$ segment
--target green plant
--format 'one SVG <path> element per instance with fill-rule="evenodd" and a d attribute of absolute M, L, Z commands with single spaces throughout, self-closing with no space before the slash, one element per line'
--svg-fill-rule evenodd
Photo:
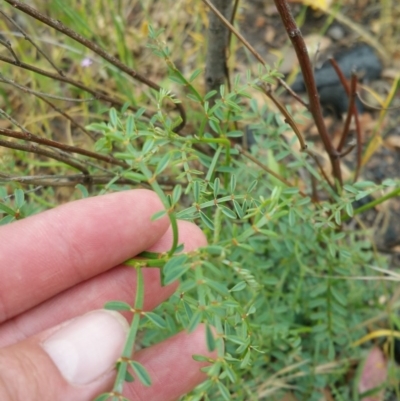
<path fill-rule="evenodd" d="M 210 110 L 206 101 L 212 94 L 201 96 L 192 85 L 194 79 L 186 79 L 171 63 L 168 50 L 158 40 L 161 32 L 151 32 L 156 43 L 152 48 L 168 63 L 171 80 L 187 87 L 188 99 L 197 111 L 200 129 L 192 135 L 181 136 L 172 130 L 180 122 L 172 120 L 160 110 L 165 99 L 175 101 L 165 90 L 156 95 L 158 113 L 148 122 L 141 121 L 138 114 L 110 110 L 110 123 L 92 125 L 88 128 L 104 133 L 97 145 L 98 152 L 110 148 L 120 148 L 114 156 L 130 164 L 130 169 L 118 174 L 151 186 L 163 200 L 172 222 L 177 218 L 194 221 L 202 227 L 209 239 L 209 246 L 187 255 L 174 255 L 174 250 L 160 258 L 144 255 L 144 260 L 127 262 L 139 270 L 144 266 L 161 267 L 165 284 L 180 278 L 181 284 L 177 293 L 153 313 L 135 322 L 135 327 L 145 331 L 143 346 L 149 345 L 171 335 L 184 328 L 191 331 L 201 322 L 216 328 L 218 335 L 214 339 L 210 331 L 209 346 L 219 348 L 219 358 L 206 370 L 210 378 L 186 399 L 260 399 L 292 386 L 299 392 L 301 399 L 318 399 L 322 388 L 329 384 L 338 387 L 346 370 L 359 352 L 350 345 L 363 334 L 363 330 L 349 330 L 383 308 L 377 301 L 380 294 L 390 290 L 380 281 L 360 282 L 353 279 L 368 274 L 368 265 L 375 263 L 385 264 L 384 258 L 373 252 L 368 241 L 360 240 L 361 232 L 340 228 L 342 222 L 362 210 L 353 210 L 353 203 L 371 193 L 397 184 L 389 180 L 380 186 L 367 182 L 345 185 L 343 193 L 332 202 L 316 203 L 293 186 L 288 186 L 283 182 L 294 181 L 300 168 L 315 177 L 322 186 L 327 187 L 306 153 L 297 153 L 280 135 L 286 124 L 274 125 L 259 118 L 265 114 L 253 101 L 248 108 L 244 101 L 252 90 L 257 89 L 259 81 L 270 82 L 277 72 L 260 70 L 259 76 L 240 85 L 238 78 L 229 94 L 221 87 L 221 97 Z M 267 165 L 276 165 L 282 180 L 271 177 L 239 153 L 227 140 L 240 134 L 232 128 L 232 121 L 259 121 L 255 133 L 258 143 L 253 153 L 260 161 L 264 148 L 269 150 Z M 136 304 L 132 306 L 112 304 L 115 309 L 141 309 Z M 207 121 L 217 137 L 201 131 Z M 172 185 L 166 190 L 158 183 L 169 181 Z M 123 379 L 121 375 L 114 391 L 121 389 Z M 204 153 L 198 150 L 194 145 L 206 145 Z M 273 112 L 269 111 L 269 120 L 275 120 Z"/>

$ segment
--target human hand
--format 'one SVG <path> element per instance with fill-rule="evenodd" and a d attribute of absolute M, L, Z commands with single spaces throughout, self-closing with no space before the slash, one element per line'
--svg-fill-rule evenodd
<path fill-rule="evenodd" d="M 136 272 L 132 268 L 121 266 L 124 261 L 144 251 L 161 252 L 169 250 L 172 243 L 172 234 L 167 217 L 150 222 L 151 215 L 164 208 L 154 192 L 143 190 L 132 190 L 73 202 L 0 228 L 0 401 L 47 401 L 89 401 L 102 392 L 110 390 L 115 377 L 115 363 L 122 351 L 128 328 L 126 320 L 118 312 L 99 310 L 109 300 L 120 300 L 132 304 L 136 287 Z M 134 359 L 143 364 L 151 376 L 153 385 L 145 388 L 138 380 L 125 385 L 124 395 L 129 399 L 160 401 L 174 400 L 204 380 L 206 375 L 199 370 L 205 365 L 192 359 L 193 353 L 217 357 L 206 348 L 204 326 L 190 334 L 183 332 L 159 344 L 135 353 Z M 159 269 L 143 269 L 145 288 L 144 310 L 150 310 L 173 294 L 177 287 L 177 283 L 161 287 Z M 179 221 L 179 243 L 184 243 L 185 252 L 206 244 L 206 239 L 200 229 L 191 223 Z"/>

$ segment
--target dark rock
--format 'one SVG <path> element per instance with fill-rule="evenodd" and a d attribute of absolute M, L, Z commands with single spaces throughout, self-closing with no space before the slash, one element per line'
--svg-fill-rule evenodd
<path fill-rule="evenodd" d="M 371 47 L 365 44 L 361 44 L 350 49 L 340 52 L 333 57 L 338 64 L 342 72 L 347 79 L 350 79 L 352 72 L 356 71 L 362 81 L 369 81 L 380 77 L 382 70 L 382 64 Z M 315 71 L 315 77 L 317 88 L 320 88 L 326 86 L 341 85 L 340 81 L 329 60 L 328 60 L 323 63 L 321 67 Z M 292 86 L 292 89 L 299 92 L 305 92 L 304 80 L 302 74 L 299 74 Z"/>
<path fill-rule="evenodd" d="M 367 82 L 379 78 L 383 68 L 382 64 L 371 47 L 365 44 L 360 44 L 352 48 L 338 53 L 334 57 L 339 67 L 346 78 L 350 80 L 353 70 L 357 73 L 360 81 Z M 344 89 L 338 77 L 329 60 L 323 63 L 321 67 L 315 71 L 316 86 L 320 95 L 320 101 L 322 106 L 333 111 L 339 116 L 348 110 L 348 98 Z M 302 74 L 299 74 L 292 86 L 293 90 L 300 93 L 306 91 Z M 362 105 L 357 99 L 356 104 L 360 112 L 364 111 Z"/>
<path fill-rule="evenodd" d="M 339 117 L 344 113 L 348 112 L 349 102 L 349 98 L 345 90 L 341 84 L 331 85 L 323 86 L 318 89 L 320 100 L 320 102 L 323 107 L 325 111 L 330 112 L 336 116 Z M 364 109 L 363 105 L 357 97 L 355 103 L 359 113 L 363 113 Z"/>

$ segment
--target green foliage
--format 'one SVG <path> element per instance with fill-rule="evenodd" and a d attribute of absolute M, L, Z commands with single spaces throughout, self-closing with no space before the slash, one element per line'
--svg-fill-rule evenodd
<path fill-rule="evenodd" d="M 144 345 L 148 346 L 184 329 L 192 332 L 201 321 L 207 324 L 207 343 L 218 350 L 219 358 L 205 370 L 210 378 L 184 399 L 236 399 L 257 400 L 280 391 L 289 384 L 295 387 L 300 399 L 318 400 L 322 387 L 333 384 L 340 393 L 341 378 L 358 351 L 350 345 L 365 332 L 354 328 L 382 308 L 377 301 L 380 294 L 387 290 L 379 281 L 357 281 L 352 278 L 365 276 L 365 265 L 379 262 L 381 267 L 386 262 L 375 254 L 361 232 L 349 230 L 340 224 L 354 215 L 353 202 L 383 187 L 369 182 L 346 185 L 342 194 L 333 202 L 314 203 L 297 189 L 267 175 L 257 166 L 243 157 L 227 138 L 243 134 L 234 127 L 234 122 L 253 120 L 257 144 L 253 148 L 253 155 L 267 165 L 274 165 L 285 180 L 293 181 L 300 168 L 317 178 L 322 190 L 327 186 L 305 154 L 295 153 L 280 135 L 285 126 L 271 111 L 260 109 L 252 100 L 248 109 L 244 101 L 259 80 L 269 81 L 277 75 L 275 71 L 260 71 L 260 75 L 244 84 L 237 80 L 230 94 L 222 87 L 220 99 L 210 108 L 207 99 L 209 95 L 202 96 L 190 85 L 193 78 L 187 79 L 171 64 L 168 50 L 155 43 L 153 50 L 167 61 L 172 80 L 186 87 L 188 104 L 197 110 L 198 122 L 196 132 L 182 136 L 173 131 L 180 122 L 160 110 L 165 100 L 176 101 L 164 89 L 156 95 L 158 113 L 149 121 L 142 121 L 140 113 L 119 113 L 111 108 L 109 123 L 91 126 L 104 134 L 96 145 L 97 150 L 107 152 L 111 147 L 120 149 L 116 156 L 130 164 L 131 169 L 119 173 L 143 183 L 174 182 L 172 189 L 162 190 L 167 200 L 168 215 L 198 223 L 208 237 L 209 245 L 191 253 L 167 258 L 161 267 L 164 285 L 180 278 L 181 284 L 175 295 L 140 322 L 141 329 L 145 330 Z M 161 33 L 150 31 L 154 40 Z M 216 327 L 217 335 L 213 335 L 210 326 Z M 259 119 L 268 111 L 268 119 Z M 204 151 L 198 150 L 198 145 L 206 146 Z M 268 160 L 264 160 L 266 148 Z"/>

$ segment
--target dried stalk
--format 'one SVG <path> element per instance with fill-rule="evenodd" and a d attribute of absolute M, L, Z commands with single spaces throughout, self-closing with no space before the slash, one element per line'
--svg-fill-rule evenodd
<path fill-rule="evenodd" d="M 96 137 L 89 131 L 84 127 L 76 121 L 67 113 L 63 111 L 57 107 L 45 98 L 41 96 L 36 94 L 36 97 L 40 98 L 43 101 L 47 104 L 54 110 L 71 122 L 72 125 L 79 129 L 92 139 L 94 141 L 96 141 Z"/>
<path fill-rule="evenodd" d="M 254 48 L 236 29 L 213 5 L 209 0 L 202 0 L 218 17 L 221 21 L 240 41 L 253 55 L 262 65 L 266 66 L 267 64 L 265 60 L 262 57 Z M 302 104 L 308 109 L 308 105 L 301 99 L 299 95 L 296 94 L 284 80 L 280 78 L 276 78 L 280 85 L 282 85 L 296 100 Z"/>
<path fill-rule="evenodd" d="M 107 184 L 116 176 L 112 175 L 90 175 L 90 176 L 78 174 L 72 175 L 64 175 L 60 176 L 54 175 L 23 176 L 16 176 L 5 174 L 0 172 L 0 182 L 18 182 L 25 185 L 39 185 L 45 187 L 51 186 L 52 187 L 64 187 L 75 186 L 78 184 L 87 184 L 89 180 L 91 184 Z M 143 187 L 136 182 L 124 178 L 120 178 L 115 182 L 121 185 L 136 185 L 139 187 Z"/>
<path fill-rule="evenodd" d="M 20 63 L 20 62 L 16 54 L 12 48 L 11 43 L 7 40 L 0 37 L 0 44 L 4 46 L 12 55 L 13 56 L 16 63 Z"/>
<path fill-rule="evenodd" d="M 35 48 L 49 63 L 57 72 L 59 75 L 64 76 L 64 74 L 62 70 L 58 69 L 58 68 L 50 58 L 50 57 L 45 54 L 40 48 L 41 47 L 37 46 L 28 34 L 11 18 L 7 16 L 4 12 L 0 10 L 0 14 L 4 16 L 12 25 L 14 25 L 17 30 L 22 34 L 23 38 L 31 43 Z"/>
<path fill-rule="evenodd" d="M 158 91 L 162 88 L 152 81 L 137 72 L 123 63 L 121 61 L 104 50 L 100 46 L 84 37 L 66 26 L 60 21 L 46 16 L 27 4 L 17 0 L 4 0 L 13 7 L 23 12 L 37 20 L 51 27 L 76 41 L 94 52 L 125 73 L 133 78 Z M 174 128 L 175 132 L 179 132 L 186 124 L 186 113 L 182 103 L 174 103 L 174 106 L 178 111 L 182 120 L 180 124 Z"/>
<path fill-rule="evenodd" d="M 34 90 L 31 89 L 25 86 L 18 84 L 14 81 L 4 77 L 1 73 L 0 75 L 0 82 L 3 82 L 23 91 L 23 92 L 28 93 L 39 96 L 40 97 L 45 97 L 56 100 L 79 103 L 84 103 L 93 101 L 96 98 L 88 98 L 84 99 L 70 98 L 54 95 L 41 92 Z"/>
<path fill-rule="evenodd" d="M 356 128 L 357 148 L 357 160 L 356 169 L 354 177 L 354 181 L 357 181 L 361 169 L 362 153 L 362 143 L 361 128 L 357 109 L 355 104 L 355 100 L 357 89 L 357 75 L 354 73 L 352 73 L 350 88 L 346 79 L 335 60 L 329 59 L 344 88 L 349 99 L 349 105 L 348 109 L 347 116 L 341 138 L 337 149 L 340 154 L 343 148 L 349 132 L 351 117 L 354 116 L 355 124 Z"/>
<path fill-rule="evenodd" d="M 43 145 L 59 149 L 66 152 L 79 154 L 98 160 L 106 162 L 111 164 L 120 166 L 124 168 L 129 168 L 130 166 L 126 163 L 115 158 L 109 155 L 107 156 L 78 147 L 73 146 L 65 144 L 52 140 L 45 138 L 39 137 L 28 131 L 22 132 L 13 131 L 8 129 L 4 129 L 0 128 L 0 135 L 1 135 L 18 139 L 22 139 L 30 142 L 34 142 Z"/>
<path fill-rule="evenodd" d="M 236 144 L 235 147 L 239 152 L 241 154 L 248 159 L 260 167 L 269 174 L 271 175 L 289 187 L 294 187 L 291 183 L 271 169 L 262 163 L 250 153 L 242 148 L 240 145 Z M 299 194 L 303 197 L 308 197 L 305 193 L 300 190 L 299 189 Z"/>
<path fill-rule="evenodd" d="M 309 109 L 312 115 L 320 137 L 324 145 L 326 151 L 330 159 L 333 175 L 340 187 L 342 186 L 342 176 L 340 162 L 340 155 L 334 147 L 327 131 L 324 121 L 318 93 L 314 77 L 312 65 L 309 57 L 305 43 L 300 30 L 297 26 L 289 8 L 288 4 L 286 0 L 274 0 L 276 6 L 289 37 L 296 52 L 304 79 L 309 99 Z"/>
<path fill-rule="evenodd" d="M 36 185 L 56 187 L 67 186 L 75 186 L 78 184 L 87 184 L 89 180 L 91 184 L 108 184 L 111 180 L 115 178 L 115 174 L 103 175 L 89 175 L 89 176 L 80 174 L 68 175 L 49 175 L 27 176 L 14 176 L 0 172 L 0 182 L 18 182 L 25 185 Z M 121 177 L 117 179 L 114 183 L 121 185 L 130 185 L 136 188 L 145 188 L 150 189 L 151 187 L 146 183 L 139 183 L 133 180 Z M 166 180 L 167 181 L 159 183 L 167 190 L 172 190 L 179 182 Z"/>
<path fill-rule="evenodd" d="M 58 153 L 45 149 L 41 148 L 31 142 L 29 145 L 21 144 L 9 141 L 0 140 L 0 146 L 12 149 L 19 150 L 30 153 L 34 153 L 39 155 L 48 157 L 53 159 L 64 163 L 80 171 L 87 177 L 89 176 L 89 171 L 80 163 L 70 159 L 70 158 Z"/>
<path fill-rule="evenodd" d="M 69 84 L 93 95 L 95 99 L 110 103 L 112 106 L 121 107 L 123 106 L 124 102 L 97 91 L 91 89 L 80 82 L 69 78 L 57 75 L 22 62 L 18 63 L 11 59 L 0 55 L 0 61 L 2 61 L 14 65 L 14 66 L 28 70 L 55 80 Z M 149 119 L 153 116 L 146 112 L 142 115 Z M 129 109 L 133 111 L 137 111 L 139 109 L 130 105 Z"/>

